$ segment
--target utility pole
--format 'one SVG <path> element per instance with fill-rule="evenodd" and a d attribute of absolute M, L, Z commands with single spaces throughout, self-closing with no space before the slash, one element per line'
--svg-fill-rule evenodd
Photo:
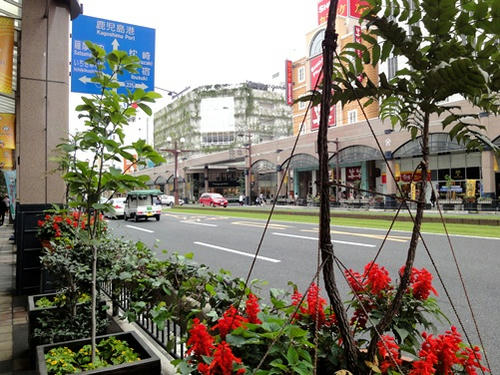
<path fill-rule="evenodd" d="M 178 147 L 178 142 L 182 144 L 186 140 L 183 138 L 173 140 L 173 148 L 169 149 L 159 149 L 159 151 L 172 153 L 174 157 L 174 205 L 177 206 L 179 205 L 178 181 L 178 157 L 181 153 L 188 152 L 193 152 L 196 150 L 180 149 Z M 172 142 L 172 138 L 168 137 L 166 142 Z"/>

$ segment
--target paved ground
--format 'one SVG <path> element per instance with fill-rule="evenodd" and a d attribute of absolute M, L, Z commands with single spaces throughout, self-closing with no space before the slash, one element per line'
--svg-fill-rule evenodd
<path fill-rule="evenodd" d="M 27 322 L 26 301 L 24 297 L 15 297 L 15 250 L 14 243 L 8 239 L 13 233 L 13 225 L 4 225 L 0 227 L 0 374 L 34 374 L 30 367 L 27 345 Z"/>

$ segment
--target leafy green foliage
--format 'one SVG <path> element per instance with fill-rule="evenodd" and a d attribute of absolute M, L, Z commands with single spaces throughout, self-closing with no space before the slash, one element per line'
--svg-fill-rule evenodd
<path fill-rule="evenodd" d="M 138 354 L 123 341 L 117 339 L 113 336 L 101 340 L 97 345 L 96 351 L 99 355 L 94 362 L 91 362 L 91 349 L 90 345 L 85 345 L 75 352 L 67 347 L 58 347 L 50 350 L 45 356 L 48 374 L 53 375 L 78 373 L 82 371 L 102 368 L 108 366 L 134 362 L 140 360 Z"/>
<path fill-rule="evenodd" d="M 414 0 L 411 7 L 408 0 L 399 0 L 388 2 L 381 0 L 369 0 L 371 8 L 363 14 L 367 26 L 361 37 L 368 45 L 357 43 L 348 43 L 340 54 L 334 68 L 333 102 L 345 104 L 363 98 L 370 98 L 380 102 L 380 118 L 390 120 L 393 126 L 399 125 L 410 131 L 413 138 L 422 133 L 424 119 L 432 114 L 441 116 L 443 128 L 450 127 L 449 135 L 472 149 L 486 145 L 499 151 L 485 136 L 484 127 L 480 122 L 477 114 L 461 113 L 460 108 L 442 104 L 448 97 L 458 94 L 481 110 L 495 114 L 499 113 L 498 93 L 500 86 L 500 51 L 498 44 L 500 20 L 498 2 L 491 0 L 478 2 L 466 0 Z M 393 78 L 389 79 L 381 72 L 375 80 L 362 72 L 363 63 L 375 66 L 393 57 L 403 58 L 407 66 L 398 70 Z M 313 93 L 302 100 L 313 99 L 315 103 L 319 102 L 319 93 Z M 363 73 L 363 82 L 357 79 Z M 361 51 L 361 58 L 355 50 Z"/>

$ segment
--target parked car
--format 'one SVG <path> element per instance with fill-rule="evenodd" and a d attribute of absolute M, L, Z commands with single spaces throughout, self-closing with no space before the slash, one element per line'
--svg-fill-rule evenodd
<path fill-rule="evenodd" d="M 220 206 L 227 207 L 228 203 L 227 199 L 224 198 L 221 194 L 215 193 L 203 193 L 199 199 L 199 203 L 203 206 L 212 206 L 210 207 Z"/>
<path fill-rule="evenodd" d="M 158 222 L 160 220 L 162 209 L 158 196 L 162 194 L 160 190 L 137 190 L 135 191 L 131 191 L 127 193 L 124 210 L 124 220 L 133 219 L 137 222 L 141 218 L 145 218 L 146 220 L 150 217 L 155 217 Z"/>
<path fill-rule="evenodd" d="M 119 218 L 124 216 L 124 207 L 126 198 L 124 197 L 118 197 L 110 200 L 110 202 L 113 208 L 114 212 L 109 212 L 105 215 L 111 218 Z"/>
<path fill-rule="evenodd" d="M 175 203 L 175 197 L 172 195 L 160 195 L 159 198 L 161 202 L 162 205 L 167 205 L 171 207 L 173 207 Z M 184 200 L 179 198 L 179 205 L 183 205 L 184 204 Z"/>

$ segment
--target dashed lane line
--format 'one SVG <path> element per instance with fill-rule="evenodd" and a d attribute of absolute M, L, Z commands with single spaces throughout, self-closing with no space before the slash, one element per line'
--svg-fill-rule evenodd
<path fill-rule="evenodd" d="M 125 225 L 126 227 L 137 230 L 149 233 L 154 233 L 154 231 L 131 225 Z"/>
<path fill-rule="evenodd" d="M 197 225 L 204 226 L 212 227 L 216 227 L 219 225 L 206 223 L 192 221 L 186 220 L 180 221 L 182 223 Z"/>
<path fill-rule="evenodd" d="M 343 244 L 357 246 L 374 248 L 376 245 L 354 242 L 337 240 L 333 240 L 332 243 Z M 290 234 L 282 233 L 271 233 L 274 235 L 287 237 L 303 239 L 312 240 L 318 240 L 318 238 L 314 237 L 303 236 Z"/>
<path fill-rule="evenodd" d="M 200 242 L 195 241 L 194 244 L 211 248 L 223 251 L 253 258 L 255 257 L 255 254 L 248 253 L 237 250 L 227 248 L 219 246 L 201 242 Z M 257 259 L 274 263 L 278 263 L 282 261 L 272 258 L 261 256 L 257 256 Z"/>
<path fill-rule="evenodd" d="M 330 234 L 335 234 L 348 235 L 362 237 L 378 239 L 384 239 L 386 235 L 378 234 L 373 234 L 353 232 L 341 231 L 336 230 L 332 230 Z M 387 241 L 402 242 L 407 242 L 411 238 L 404 236 L 399 236 L 391 235 L 387 237 Z M 300 231 L 305 232 L 311 232 L 316 233 L 319 231 L 316 229 L 303 229 Z"/>
<path fill-rule="evenodd" d="M 260 228 L 264 228 L 266 225 L 265 221 L 261 223 L 259 222 L 245 221 L 233 221 L 235 222 L 231 222 L 231 224 L 238 225 L 254 227 Z M 271 223 L 267 226 L 272 229 L 285 229 L 292 228 L 292 226 L 281 224 Z"/>

